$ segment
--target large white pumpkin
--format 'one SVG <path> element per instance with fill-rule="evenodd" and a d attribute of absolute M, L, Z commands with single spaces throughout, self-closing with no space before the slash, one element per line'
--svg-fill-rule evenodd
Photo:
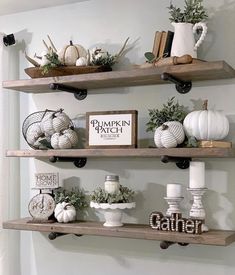
<path fill-rule="evenodd" d="M 229 132 L 229 122 L 227 118 L 223 113 L 219 111 L 207 110 L 207 101 L 205 101 L 204 104 L 204 110 L 194 111 L 188 114 L 185 118 L 183 123 L 186 135 L 195 137 L 198 140 L 221 140 L 225 138 L 228 134 Z"/>
<path fill-rule="evenodd" d="M 69 128 L 71 122 L 69 117 L 61 110 L 56 112 L 55 112 L 50 115 L 45 117 L 41 122 L 41 128 L 45 135 L 49 135 L 50 136 L 54 134 L 54 133 L 58 133 L 64 130 Z"/>
<path fill-rule="evenodd" d="M 161 126 L 156 129 L 154 137 L 154 141 L 157 147 L 173 148 L 180 144 L 184 142 L 185 136 L 183 126 L 180 122 L 176 121 L 171 121 L 165 123 Z"/>
<path fill-rule="evenodd" d="M 77 134 L 74 130 L 70 129 L 67 129 L 59 133 L 54 133 L 51 138 L 51 146 L 55 149 L 69 149 L 75 147 L 78 143 L 78 138 Z"/>
<path fill-rule="evenodd" d="M 63 202 L 57 204 L 54 211 L 54 215 L 58 222 L 65 223 L 69 223 L 67 222 L 74 221 L 76 218 L 76 210 L 74 206 L 69 203 Z"/>
<path fill-rule="evenodd" d="M 64 65 L 71 66 L 75 66 L 76 64 L 77 59 L 81 57 L 85 57 L 87 56 L 87 52 L 85 49 L 85 48 L 78 44 L 73 44 L 71 40 L 70 43 L 70 44 L 63 47 L 58 53 L 59 59 Z"/>

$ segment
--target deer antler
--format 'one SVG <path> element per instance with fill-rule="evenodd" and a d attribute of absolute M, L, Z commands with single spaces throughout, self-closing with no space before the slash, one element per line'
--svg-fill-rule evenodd
<path fill-rule="evenodd" d="M 40 64 L 33 59 L 29 57 L 26 53 L 25 51 L 25 58 L 32 64 L 36 67 L 40 67 Z"/>
<path fill-rule="evenodd" d="M 49 35 L 47 35 L 48 38 L 53 50 L 56 52 L 57 52 L 57 50 L 55 46 L 54 45 L 54 44 L 51 39 Z"/>
<path fill-rule="evenodd" d="M 116 60 L 117 60 L 122 56 L 124 52 L 129 39 L 129 36 L 125 41 L 121 49 L 117 55 L 116 56 Z"/>

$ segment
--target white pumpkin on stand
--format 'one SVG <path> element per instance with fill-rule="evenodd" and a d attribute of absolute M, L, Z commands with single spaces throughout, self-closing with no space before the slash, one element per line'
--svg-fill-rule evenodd
<path fill-rule="evenodd" d="M 72 129 L 67 129 L 59 133 L 54 133 L 51 137 L 51 146 L 55 149 L 68 149 L 76 147 L 76 146 L 78 143 L 78 136 L 76 132 Z"/>
<path fill-rule="evenodd" d="M 184 142 L 185 136 L 183 126 L 180 122 L 176 121 L 168 121 L 170 122 L 166 122 L 162 125 L 156 129 L 154 136 L 154 141 L 157 147 L 162 148 L 162 147 L 167 148 L 173 148 L 180 144 Z"/>
<path fill-rule="evenodd" d="M 194 111 L 188 114 L 185 118 L 183 123 L 185 131 L 187 136 L 191 136 L 196 138 L 196 139 L 200 141 L 203 140 L 222 140 L 228 135 L 229 131 L 229 122 L 227 118 L 223 113 L 219 111 L 209 110 L 207 108 L 208 102 L 209 101 L 205 100 L 203 105 L 203 109 L 204 110 Z"/>

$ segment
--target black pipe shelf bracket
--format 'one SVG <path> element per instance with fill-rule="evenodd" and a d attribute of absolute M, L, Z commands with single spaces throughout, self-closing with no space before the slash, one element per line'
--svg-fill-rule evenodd
<path fill-rule="evenodd" d="M 161 74 L 161 79 L 165 81 L 169 81 L 175 84 L 176 89 L 179 93 L 184 94 L 188 93 L 191 90 L 192 86 L 192 82 L 190 81 L 184 81 L 177 78 L 168 73 L 165 72 Z"/>
<path fill-rule="evenodd" d="M 161 161 L 164 163 L 174 162 L 178 168 L 182 169 L 186 169 L 189 168 L 190 164 L 191 158 L 183 157 L 173 157 L 165 155 L 161 156 Z"/>
<path fill-rule="evenodd" d="M 48 236 L 49 240 L 54 240 L 59 237 L 64 236 L 70 234 L 68 233 L 62 233 L 54 232 L 50 232 Z M 78 237 L 80 237 L 84 235 L 77 234 L 73 234 Z"/>
<path fill-rule="evenodd" d="M 51 83 L 50 85 L 49 83 L 49 88 L 53 90 L 58 90 L 67 92 L 72 93 L 73 93 L 75 98 L 79 100 L 84 100 L 87 96 L 87 89 L 81 89 L 66 85 L 58 83 Z"/>
<path fill-rule="evenodd" d="M 187 246 L 190 244 L 188 243 L 175 242 L 167 241 L 161 241 L 160 244 L 160 248 L 162 249 L 166 249 L 170 247 L 172 245 L 177 244 L 181 246 Z"/>
<path fill-rule="evenodd" d="M 73 162 L 74 165 L 78 168 L 82 168 L 86 165 L 87 161 L 87 158 L 83 157 L 63 157 L 51 156 L 49 159 L 49 161 L 53 163 L 60 162 Z"/>

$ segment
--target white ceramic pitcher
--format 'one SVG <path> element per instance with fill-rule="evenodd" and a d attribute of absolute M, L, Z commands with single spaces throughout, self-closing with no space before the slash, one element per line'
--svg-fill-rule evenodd
<path fill-rule="evenodd" d="M 177 23 L 173 22 L 172 25 L 174 26 L 175 30 L 172 46 L 171 52 L 171 56 L 181 56 L 187 54 L 191 55 L 193 58 L 197 58 L 197 48 L 200 46 L 204 39 L 206 35 L 207 31 L 207 27 L 205 23 L 201 22 L 197 23 L 194 25 L 190 23 Z M 195 40 L 194 35 L 199 28 L 202 28 L 202 32 L 200 37 L 196 43 Z"/>

